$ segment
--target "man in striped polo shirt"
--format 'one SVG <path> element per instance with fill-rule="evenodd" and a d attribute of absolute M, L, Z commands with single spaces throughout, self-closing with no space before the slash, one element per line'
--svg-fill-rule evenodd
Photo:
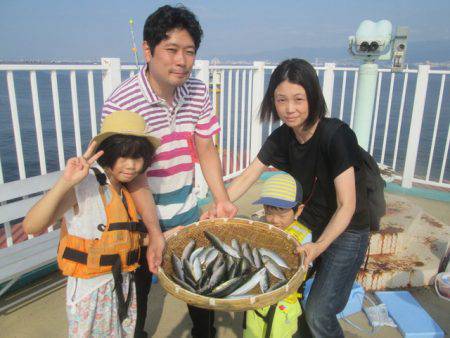
<path fill-rule="evenodd" d="M 212 136 L 219 132 L 218 121 L 212 110 L 208 89 L 202 81 L 190 77 L 191 72 L 203 32 L 194 14 L 184 7 L 163 6 L 148 17 L 145 24 L 143 48 L 146 64 L 138 74 L 123 82 L 111 95 L 104 105 L 102 113 L 103 117 L 114 111 L 123 110 L 130 110 L 138 113 L 145 118 L 150 133 L 161 139 L 161 144 L 147 173 L 134 181 L 129 188 L 150 235 L 150 244 L 147 250 L 147 254 L 136 273 L 136 285 L 138 300 L 138 314 L 135 337 L 147 336 L 144 327 L 147 309 L 147 299 L 150 288 L 151 272 L 156 273 L 161 261 L 164 240 L 155 217 L 154 207 L 155 203 L 162 231 L 180 225 L 186 225 L 197 221 L 199 217 L 199 210 L 196 197 L 193 192 L 194 164 L 197 158 L 214 199 L 217 216 L 222 217 L 234 217 L 238 210 L 230 201 L 222 180 L 222 169 L 219 157 L 213 143 Z M 214 312 L 188 306 L 193 325 L 192 337 L 215 337 Z M 154 202 L 149 192 L 148 184 L 153 194 Z"/>

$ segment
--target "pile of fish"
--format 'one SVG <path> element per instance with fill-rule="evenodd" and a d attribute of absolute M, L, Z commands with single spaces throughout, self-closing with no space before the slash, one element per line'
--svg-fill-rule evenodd
<path fill-rule="evenodd" d="M 181 258 L 172 253 L 172 268 L 174 273 L 171 277 L 175 283 L 187 290 L 205 296 L 217 298 L 242 298 L 251 296 L 249 292 L 258 284 L 262 293 L 270 292 L 284 285 L 288 281 L 283 270 L 290 269 L 287 263 L 274 251 L 264 248 L 251 248 L 248 243 L 239 243 L 236 239 L 232 239 L 231 246 L 225 243 L 212 233 L 204 231 L 205 236 L 211 244 L 210 246 L 196 248 L 196 240 L 191 240 L 184 249 Z M 270 285 L 270 274 L 276 277 L 277 282 Z"/>

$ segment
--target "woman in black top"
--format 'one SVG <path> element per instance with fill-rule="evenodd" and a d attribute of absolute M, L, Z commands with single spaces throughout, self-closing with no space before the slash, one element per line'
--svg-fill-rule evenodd
<path fill-rule="evenodd" d="M 346 305 L 352 286 L 363 260 L 368 243 L 369 230 L 364 179 L 364 172 L 360 170 L 360 158 L 357 140 L 353 131 L 345 124 L 335 130 L 332 135 L 323 136 L 324 126 L 331 121 L 325 118 L 326 105 L 315 70 L 307 61 L 299 59 L 290 59 L 280 64 L 273 73 L 261 107 L 261 121 L 276 121 L 281 120 L 284 124 L 273 132 L 264 143 L 257 157 L 243 173 L 233 181 L 228 190 L 230 198 L 233 202 L 244 194 L 260 175 L 270 165 L 289 173 L 301 183 L 304 189 L 305 205 L 300 221 L 310 227 L 313 233 L 313 242 L 302 246 L 299 250 L 306 253 L 305 267 L 313 261 L 316 269 L 316 275 L 304 310 L 307 323 L 314 337 L 343 337 L 343 332 L 337 320 L 336 316 Z M 305 329 L 300 327 L 300 333 L 305 335 Z"/>

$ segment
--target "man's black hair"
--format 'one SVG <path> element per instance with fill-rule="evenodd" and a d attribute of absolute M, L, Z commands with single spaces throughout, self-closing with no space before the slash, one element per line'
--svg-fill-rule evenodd
<path fill-rule="evenodd" d="M 174 7 L 166 5 L 159 8 L 146 19 L 143 31 L 143 38 L 147 43 L 151 51 L 152 55 L 156 46 L 163 40 L 168 38 L 167 33 L 174 29 L 185 29 L 190 35 L 194 42 L 196 52 L 200 45 L 203 33 L 200 25 L 195 15 L 185 7 L 181 5 Z"/>
<path fill-rule="evenodd" d="M 107 167 L 112 169 L 118 158 L 122 157 L 127 158 L 137 159 L 142 157 L 144 161 L 143 167 L 141 172 L 144 172 L 150 165 L 156 149 L 146 138 L 137 136 L 116 134 L 107 138 L 98 146 L 97 151 L 103 150 L 104 154 L 96 161 L 103 167 Z"/>
<path fill-rule="evenodd" d="M 265 94 L 261 105 L 260 118 L 262 122 L 273 120 L 271 121 L 275 122 L 280 120 L 274 102 L 274 93 L 279 84 L 286 80 L 291 83 L 299 85 L 303 87 L 306 93 L 309 111 L 308 117 L 304 123 L 303 128 L 305 130 L 309 129 L 318 119 L 322 119 L 325 115 L 327 110 L 326 103 L 320 85 L 320 83 L 315 70 L 311 64 L 305 60 L 296 58 L 283 61 L 280 65 L 278 65 L 272 74 L 269 83 L 268 88 Z"/>

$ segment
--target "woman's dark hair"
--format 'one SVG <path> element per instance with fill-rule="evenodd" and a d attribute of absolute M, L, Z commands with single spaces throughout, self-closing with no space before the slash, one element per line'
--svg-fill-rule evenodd
<path fill-rule="evenodd" d="M 291 83 L 300 85 L 305 89 L 309 110 L 309 114 L 303 126 L 305 130 L 309 128 L 319 119 L 325 116 L 327 109 L 326 104 L 316 72 L 312 65 L 305 60 L 293 58 L 284 61 L 278 65 L 272 74 L 269 83 L 268 88 L 265 94 L 261 105 L 260 114 L 260 118 L 261 122 L 271 121 L 276 122 L 280 119 L 276 110 L 274 100 L 274 93 L 279 84 L 286 80 Z"/>
<path fill-rule="evenodd" d="M 96 161 L 103 167 L 107 167 L 112 169 L 118 158 L 122 157 L 127 158 L 137 159 L 142 157 L 144 161 L 143 167 L 141 172 L 144 172 L 150 165 L 156 149 L 146 138 L 137 136 L 116 134 L 107 138 L 98 146 L 97 151 L 103 150 L 104 154 Z"/>
<path fill-rule="evenodd" d="M 181 5 L 174 7 L 166 5 L 159 8 L 146 19 L 143 31 L 143 38 L 147 43 L 151 51 L 152 55 L 156 46 L 163 40 L 168 39 L 167 32 L 168 32 L 174 29 L 184 29 L 189 33 L 193 40 L 195 45 L 195 50 L 197 51 L 200 45 L 203 32 L 199 23 L 195 15 L 185 7 Z"/>

